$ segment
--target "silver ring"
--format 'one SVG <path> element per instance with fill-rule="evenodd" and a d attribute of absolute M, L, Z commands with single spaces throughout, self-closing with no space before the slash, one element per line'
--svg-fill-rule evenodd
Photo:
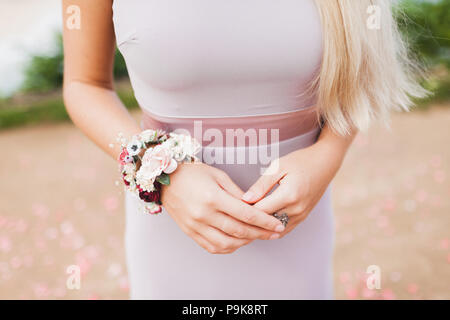
<path fill-rule="evenodd" d="M 287 224 L 289 220 L 289 218 L 287 214 L 288 213 L 277 214 L 279 213 L 274 213 L 273 216 L 281 221 L 284 227 L 286 227 Z"/>

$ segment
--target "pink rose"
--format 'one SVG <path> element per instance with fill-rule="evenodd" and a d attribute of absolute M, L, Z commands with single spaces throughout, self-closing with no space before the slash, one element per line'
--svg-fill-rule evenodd
<path fill-rule="evenodd" d="M 148 178 L 153 178 L 159 176 L 162 172 L 169 173 L 173 172 L 176 169 L 177 165 L 176 161 L 172 159 L 170 151 L 166 148 L 160 145 L 156 145 L 156 146 L 146 151 L 142 160 L 142 166 L 139 171 L 143 170 L 143 174 Z"/>

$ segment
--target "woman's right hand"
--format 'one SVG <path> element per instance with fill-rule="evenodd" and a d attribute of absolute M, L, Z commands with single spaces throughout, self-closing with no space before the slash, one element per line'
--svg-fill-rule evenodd
<path fill-rule="evenodd" d="M 165 209 L 184 232 L 210 253 L 220 254 L 231 253 L 240 247 L 247 244 L 256 239 L 276 239 L 284 229 L 282 223 L 274 217 L 240 200 L 244 192 L 232 181 L 226 173 L 221 170 L 202 163 L 182 163 L 170 176 L 170 184 L 161 186 L 161 200 Z"/>

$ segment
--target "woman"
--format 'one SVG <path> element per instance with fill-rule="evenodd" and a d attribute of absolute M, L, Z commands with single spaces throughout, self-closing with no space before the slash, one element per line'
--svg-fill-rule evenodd
<path fill-rule="evenodd" d="M 131 295 L 134 299 L 327 299 L 333 298 L 332 275 L 332 259 L 334 230 L 329 185 L 342 163 L 345 153 L 358 130 L 366 129 L 372 120 L 387 121 L 390 109 L 407 110 L 411 104 L 409 96 L 422 96 L 422 90 L 411 78 L 406 53 L 394 24 L 389 1 L 349 0 L 250 0 L 246 1 L 176 0 L 64 0 L 64 16 L 67 20 L 74 4 L 79 8 L 80 28 L 64 27 L 65 60 L 64 97 L 67 109 L 74 123 L 100 147 L 117 160 L 120 147 L 109 147 L 120 132 L 129 137 L 145 129 L 163 128 L 167 131 L 183 128 L 193 132 L 194 120 L 199 120 L 206 135 L 202 136 L 203 158 L 218 160 L 217 155 L 230 154 L 232 159 L 243 153 L 250 155 L 246 161 L 204 161 L 200 164 L 182 164 L 171 176 L 171 183 L 160 190 L 164 211 L 158 216 L 145 215 L 140 211 L 138 201 L 126 194 L 126 246 Z M 134 121 L 114 92 L 112 73 L 115 42 L 124 56 L 136 97 L 144 112 L 141 127 Z M 238 132 L 277 132 L 269 143 L 230 145 L 207 144 L 213 133 L 225 134 L 227 128 Z M 268 147 L 279 153 L 269 161 L 250 162 L 251 155 L 258 154 Z M 288 214 L 288 224 L 283 226 L 273 213 Z"/>

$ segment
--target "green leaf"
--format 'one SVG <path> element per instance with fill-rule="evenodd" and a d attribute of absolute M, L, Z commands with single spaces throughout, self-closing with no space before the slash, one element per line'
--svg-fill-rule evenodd
<path fill-rule="evenodd" d="M 169 185 L 170 183 L 170 179 L 168 174 L 162 173 L 161 175 L 156 178 L 156 180 L 160 183 L 164 185 Z"/>

